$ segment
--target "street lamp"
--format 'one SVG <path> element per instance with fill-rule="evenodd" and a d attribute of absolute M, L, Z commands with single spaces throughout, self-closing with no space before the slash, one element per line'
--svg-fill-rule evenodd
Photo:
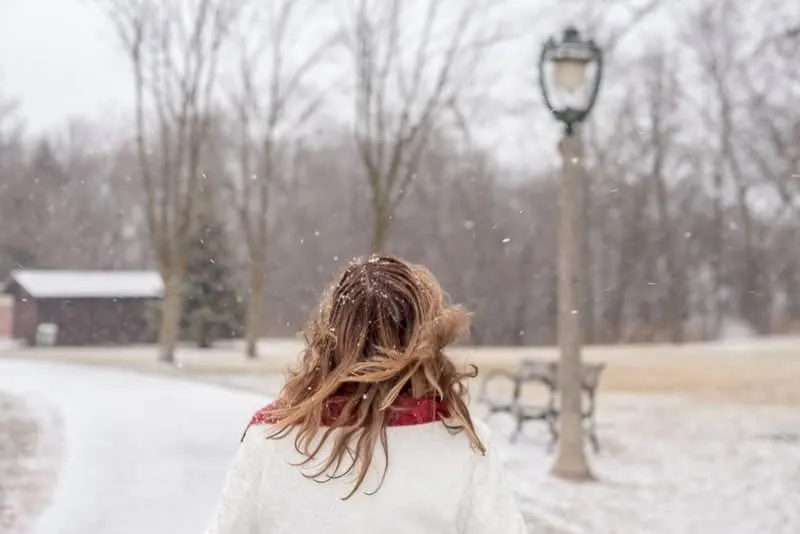
<path fill-rule="evenodd" d="M 559 195 L 558 312 L 558 335 L 560 354 L 558 382 L 560 394 L 558 453 L 552 470 L 553 475 L 574 480 L 585 480 L 593 478 L 584 450 L 582 411 L 582 389 L 583 373 L 581 359 L 583 336 L 582 299 L 585 228 L 585 176 L 581 138 L 575 126 L 585 121 L 592 109 L 598 95 L 602 72 L 602 53 L 592 40 L 584 40 L 574 27 L 567 27 L 560 39 L 549 38 L 544 44 L 539 63 L 540 85 L 546 105 L 556 119 L 564 124 L 564 135 L 559 144 L 559 151 L 562 158 L 562 175 Z"/>
<path fill-rule="evenodd" d="M 545 103 L 555 118 L 565 124 L 565 132 L 567 136 L 573 135 L 573 126 L 584 121 L 591 111 L 598 95 L 602 73 L 602 54 L 600 48 L 591 40 L 584 40 L 576 28 L 571 26 L 565 29 L 560 39 L 550 38 L 544 43 L 539 63 L 539 80 Z"/>

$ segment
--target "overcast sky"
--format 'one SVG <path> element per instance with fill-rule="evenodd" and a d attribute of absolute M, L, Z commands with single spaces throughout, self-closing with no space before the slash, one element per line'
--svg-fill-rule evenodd
<path fill-rule="evenodd" d="M 130 87 L 127 64 L 122 61 L 102 13 L 96 4 L 88 0 L 0 0 L 0 89 L 6 97 L 18 98 L 30 127 L 37 130 L 55 127 L 71 116 L 88 116 L 95 118 L 107 116 L 109 112 L 119 112 L 120 106 L 129 101 Z"/>
<path fill-rule="evenodd" d="M 30 131 L 39 132 L 60 127 L 71 117 L 81 117 L 108 123 L 113 120 L 127 121 L 132 105 L 132 87 L 127 60 L 122 54 L 104 13 L 95 0 L 0 0 L 0 95 L 19 99 Z M 530 158 L 531 146 L 543 145 L 553 148 L 557 128 L 542 106 L 536 83 L 536 61 L 541 43 L 548 34 L 559 31 L 564 24 L 587 14 L 575 8 L 581 4 L 579 0 L 506 0 L 505 24 L 517 26 L 508 30 L 524 36 L 502 49 L 494 51 L 487 65 L 486 83 L 495 109 L 477 110 L 473 121 L 485 141 L 499 147 L 497 151 L 510 158 Z M 606 96 L 613 89 L 606 83 Z M 632 36 L 626 40 L 635 44 L 636 38 Z M 604 16 L 614 10 L 603 9 Z"/>

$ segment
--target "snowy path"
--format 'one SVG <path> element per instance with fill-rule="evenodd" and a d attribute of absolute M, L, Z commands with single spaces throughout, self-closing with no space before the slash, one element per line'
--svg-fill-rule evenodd
<path fill-rule="evenodd" d="M 64 421 L 66 448 L 53 501 L 39 522 L 35 534 L 143 534 L 195 534 L 201 532 L 218 497 L 224 473 L 238 444 L 238 438 L 250 415 L 266 401 L 262 397 L 189 382 L 98 368 L 0 360 L 0 389 L 55 407 Z"/>

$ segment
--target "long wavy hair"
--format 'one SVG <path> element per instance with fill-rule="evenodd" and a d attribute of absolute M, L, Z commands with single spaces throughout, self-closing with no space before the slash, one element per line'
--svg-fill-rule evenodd
<path fill-rule="evenodd" d="M 269 437 L 277 440 L 294 432 L 295 448 L 306 459 L 297 466 L 306 466 L 317 459 L 326 443 L 331 442 L 330 454 L 304 476 L 322 482 L 355 473 L 355 482 L 344 500 L 350 498 L 362 486 L 379 444 L 388 469 L 389 454 L 387 432 L 391 416 L 398 412 L 398 398 L 433 399 L 441 409 L 441 421 L 452 433 L 465 432 L 474 451 L 485 454 L 485 447 L 477 435 L 468 408 L 466 380 L 478 375 L 475 366 L 461 372 L 442 350 L 468 330 L 469 316 L 463 307 L 446 305 L 442 289 L 433 275 L 425 268 L 391 256 L 375 255 L 349 264 L 325 294 L 318 309 L 312 316 L 304 333 L 306 347 L 299 367 L 291 372 L 271 416 L 275 422 Z M 332 398 L 338 401 L 333 423 L 328 409 Z M 386 473 L 386 469 L 372 494 L 380 488 Z"/>

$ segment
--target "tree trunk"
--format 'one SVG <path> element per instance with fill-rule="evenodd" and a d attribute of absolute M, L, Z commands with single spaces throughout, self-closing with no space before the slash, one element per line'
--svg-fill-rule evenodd
<path fill-rule="evenodd" d="M 389 223 L 389 215 L 379 206 L 375 206 L 372 213 L 373 219 L 372 235 L 370 249 L 371 254 L 378 254 L 383 252 Z"/>
<path fill-rule="evenodd" d="M 527 296 L 523 295 L 519 300 L 514 313 L 514 318 L 511 336 L 510 336 L 515 346 L 524 346 L 526 333 L 525 331 L 528 313 L 527 306 Z"/>
<path fill-rule="evenodd" d="M 164 290 L 162 303 L 161 324 L 159 341 L 160 345 L 160 361 L 172 364 L 175 362 L 175 352 L 179 337 L 180 331 L 180 323 L 182 307 L 182 280 L 178 280 L 175 276 L 165 277 L 164 284 Z"/>
<path fill-rule="evenodd" d="M 786 313 L 790 323 L 791 324 L 800 319 L 800 276 L 798 276 L 798 264 L 793 260 L 789 260 L 781 272 L 780 277 L 784 293 L 787 297 Z"/>
<path fill-rule="evenodd" d="M 581 181 L 585 179 L 583 168 L 581 141 L 577 134 L 563 138 L 559 145 L 562 161 L 562 181 L 560 190 L 559 267 L 559 314 L 558 335 L 561 354 L 559 365 L 559 386 L 561 398 L 559 418 L 559 436 L 557 457 L 551 471 L 553 475 L 570 480 L 593 480 L 593 476 L 585 456 L 582 417 L 582 366 L 581 357 L 582 333 L 582 300 L 581 296 L 583 268 L 581 258 L 584 251 L 582 242 L 583 192 Z"/>
<path fill-rule="evenodd" d="M 257 254 L 252 260 L 250 266 L 250 282 L 248 303 L 247 303 L 245 335 L 246 339 L 246 354 L 248 358 L 258 358 L 258 341 L 261 331 L 263 296 L 265 269 L 265 263 L 266 259 L 264 254 Z"/>
<path fill-rule="evenodd" d="M 673 230 L 674 223 L 669 207 L 669 195 L 663 174 L 662 164 L 662 156 L 656 158 L 658 162 L 653 171 L 657 206 L 661 235 L 659 244 L 666 264 L 667 282 L 662 290 L 662 297 L 664 301 L 665 312 L 666 330 L 672 343 L 682 343 L 684 335 L 684 324 L 686 313 L 686 301 L 684 276 L 679 265 L 678 249 Z"/>
<path fill-rule="evenodd" d="M 683 273 L 678 271 L 681 268 L 673 264 L 667 268 L 670 273 L 670 284 L 671 288 L 668 299 L 670 328 L 669 329 L 669 335 L 670 341 L 674 344 L 683 344 L 685 336 L 685 329 L 684 325 L 687 315 L 686 310 L 687 306 L 686 302 L 685 277 Z"/>
<path fill-rule="evenodd" d="M 207 321 L 200 321 L 201 327 L 198 333 L 198 348 L 210 348 L 212 345 L 212 338 L 211 329 L 212 325 Z"/>
<path fill-rule="evenodd" d="M 648 189 L 643 184 L 639 190 L 633 192 L 634 197 L 631 203 L 632 214 L 630 220 L 625 223 L 622 237 L 619 242 L 620 246 L 617 257 L 615 290 L 610 297 L 611 301 L 603 313 L 604 322 L 609 331 L 609 336 L 613 343 L 620 343 L 625 336 L 625 310 L 632 287 L 637 266 L 636 258 L 641 255 L 646 247 L 646 239 L 643 234 L 642 225 L 645 206 L 648 200 Z"/>
<path fill-rule="evenodd" d="M 756 242 L 758 242 L 757 229 L 753 223 L 753 218 L 747 203 L 748 190 L 746 186 L 739 186 L 737 192 L 744 244 L 744 255 L 738 290 L 740 297 L 740 314 L 756 332 L 763 336 L 771 332 L 771 304 L 769 296 L 771 292 L 764 282 L 762 262 Z"/>
<path fill-rule="evenodd" d="M 724 241 L 724 230 L 725 218 L 722 201 L 723 189 L 723 176 L 722 163 L 718 162 L 714 173 L 713 188 L 713 204 L 714 238 L 711 266 L 713 278 L 712 293 L 711 301 L 714 307 L 713 316 L 713 335 L 716 340 L 721 335 L 724 316 L 727 312 L 726 304 L 723 298 L 723 256 L 725 252 Z"/>
<path fill-rule="evenodd" d="M 545 328 L 544 333 L 543 343 L 550 345 L 556 344 L 558 335 L 558 268 L 549 268 L 547 275 L 548 287 L 544 309 L 545 315 L 543 323 Z"/>

